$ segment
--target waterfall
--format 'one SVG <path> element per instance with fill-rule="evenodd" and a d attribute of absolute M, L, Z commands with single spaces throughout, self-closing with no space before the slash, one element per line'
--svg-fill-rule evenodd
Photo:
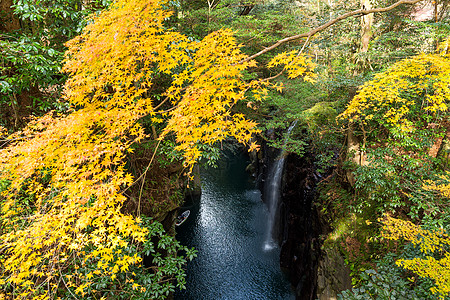
<path fill-rule="evenodd" d="M 280 197 L 281 183 L 283 172 L 285 160 L 285 146 L 291 132 L 297 123 L 295 120 L 288 129 L 286 137 L 282 148 L 278 157 L 269 171 L 267 178 L 266 188 L 265 188 L 267 196 L 266 195 L 267 204 L 269 208 L 269 219 L 267 225 L 267 230 L 266 239 L 264 243 L 264 250 L 270 250 L 276 247 L 276 243 L 273 238 L 273 231 L 274 225 L 278 210 L 279 199 Z"/>

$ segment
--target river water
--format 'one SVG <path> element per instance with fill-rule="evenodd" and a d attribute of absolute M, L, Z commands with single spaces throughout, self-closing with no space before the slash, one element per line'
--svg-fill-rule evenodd
<path fill-rule="evenodd" d="M 244 170 L 248 163 L 245 155 L 231 155 L 219 162 L 219 167 L 202 170 L 202 197 L 188 200 L 184 208 L 191 210 L 190 216 L 181 226 L 177 227 L 177 239 L 184 245 L 198 249 L 198 257 L 187 265 L 187 289 L 176 292 L 175 299 L 191 300 L 246 299 L 295 299 L 288 280 L 279 267 L 279 248 L 268 249 L 264 247 L 267 234 L 268 210 L 262 201 L 260 192 L 255 188 L 255 184 Z"/>

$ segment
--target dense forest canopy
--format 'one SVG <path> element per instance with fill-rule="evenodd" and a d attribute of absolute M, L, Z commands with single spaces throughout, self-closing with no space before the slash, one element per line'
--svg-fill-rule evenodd
<path fill-rule="evenodd" d="M 241 143 L 251 151 L 258 150 L 258 140 L 278 148 L 284 143 L 283 133 L 293 120 L 300 122 L 284 147 L 291 153 L 313 156 L 318 171 L 330 175 L 321 184 L 317 208 L 334 230 L 324 241 L 324 248 L 338 248 L 351 268 L 355 289 L 342 292 L 343 299 L 370 299 L 398 294 L 407 299 L 436 299 L 450 296 L 448 237 L 450 214 L 448 206 L 450 176 L 448 172 L 449 146 L 448 101 L 450 97 L 450 73 L 448 1 L 415 0 L 385 1 L 352 1 L 202 0 L 168 1 L 164 0 L 70 1 L 9 0 L 0 2 L 0 48 L 2 52 L 0 68 L 0 193 L 0 275 L 0 296 L 9 299 L 131 299 L 166 298 L 175 287 L 184 288 L 184 265 L 196 252 L 180 245 L 171 234 L 171 226 L 163 225 L 166 215 L 180 205 L 195 173 L 194 166 L 200 162 L 214 164 L 224 144 Z M 151 264 L 143 264 L 143 255 L 152 257 Z"/>

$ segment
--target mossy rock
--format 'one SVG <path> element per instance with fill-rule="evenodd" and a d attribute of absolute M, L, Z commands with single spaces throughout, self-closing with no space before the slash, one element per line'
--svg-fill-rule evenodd
<path fill-rule="evenodd" d="M 321 102 L 317 103 L 312 107 L 304 111 L 302 114 L 303 121 L 311 127 L 314 127 L 334 121 L 337 115 L 337 112 L 335 108 L 338 104 L 336 100 L 336 102 Z"/>

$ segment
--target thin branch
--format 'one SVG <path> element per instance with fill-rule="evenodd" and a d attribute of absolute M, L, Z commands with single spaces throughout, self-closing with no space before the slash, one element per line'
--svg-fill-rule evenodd
<path fill-rule="evenodd" d="M 169 101 L 169 96 L 166 96 L 161 103 L 160 103 L 155 107 L 153 109 L 154 112 L 156 112 L 156 110 L 162 106 L 168 99 Z M 181 92 L 187 89 L 187 87 L 185 87 L 181 89 L 180 92 Z"/>
<path fill-rule="evenodd" d="M 145 177 L 146 173 L 148 170 L 155 156 L 157 150 L 161 141 L 161 139 L 160 139 L 155 149 L 150 162 L 143 173 L 128 186 L 122 191 L 121 190 L 120 194 L 123 194 L 130 188 L 135 184 L 142 178 L 144 177 L 143 181 L 145 181 Z M 140 200 L 140 195 L 139 197 L 139 202 Z M 142 188 L 141 191 L 142 193 Z"/>
<path fill-rule="evenodd" d="M 241 62 L 246 62 L 251 60 L 265 53 L 270 51 L 283 44 L 294 40 L 307 37 L 309 38 L 333 25 L 338 22 L 353 16 L 361 16 L 369 14 L 374 13 L 386 12 L 392 10 L 400 5 L 405 4 L 412 5 L 424 0 L 401 0 L 387 7 L 365 10 L 361 9 L 349 12 L 329 21 L 328 22 L 305 33 L 300 34 L 291 36 L 280 40 L 276 42 L 276 43 L 245 59 Z"/>
<path fill-rule="evenodd" d="M 155 113 L 162 114 L 169 112 L 173 110 L 174 110 L 180 106 L 177 105 L 169 109 L 162 111 L 155 112 Z"/>
<path fill-rule="evenodd" d="M 140 216 L 140 212 L 141 200 L 143 189 L 145 182 L 146 175 L 152 163 L 158 149 L 161 141 L 161 139 L 160 138 L 149 163 L 144 172 L 139 178 L 143 177 L 138 200 L 138 207 L 137 212 L 138 216 Z"/>
<path fill-rule="evenodd" d="M 62 274 L 60 269 L 58 269 L 63 283 L 71 295 L 76 299 L 78 299 L 72 292 L 66 283 L 64 279 L 64 278 L 63 274 Z"/>
<path fill-rule="evenodd" d="M 154 106 L 153 111 L 155 111 L 165 103 L 169 98 L 168 96 L 166 97 L 165 98 L 165 99 L 155 107 Z"/>
<path fill-rule="evenodd" d="M 0 141 L 2 144 L 0 145 L 0 149 L 4 148 L 4 146 L 11 142 L 17 141 L 20 140 L 24 140 L 29 139 L 35 137 L 33 136 L 22 136 L 24 137 L 20 137 L 9 139 L 1 139 Z"/>
<path fill-rule="evenodd" d="M 299 57 L 300 53 L 302 53 L 306 46 L 309 42 L 311 36 L 308 36 L 307 39 L 303 45 L 298 55 Z"/>

